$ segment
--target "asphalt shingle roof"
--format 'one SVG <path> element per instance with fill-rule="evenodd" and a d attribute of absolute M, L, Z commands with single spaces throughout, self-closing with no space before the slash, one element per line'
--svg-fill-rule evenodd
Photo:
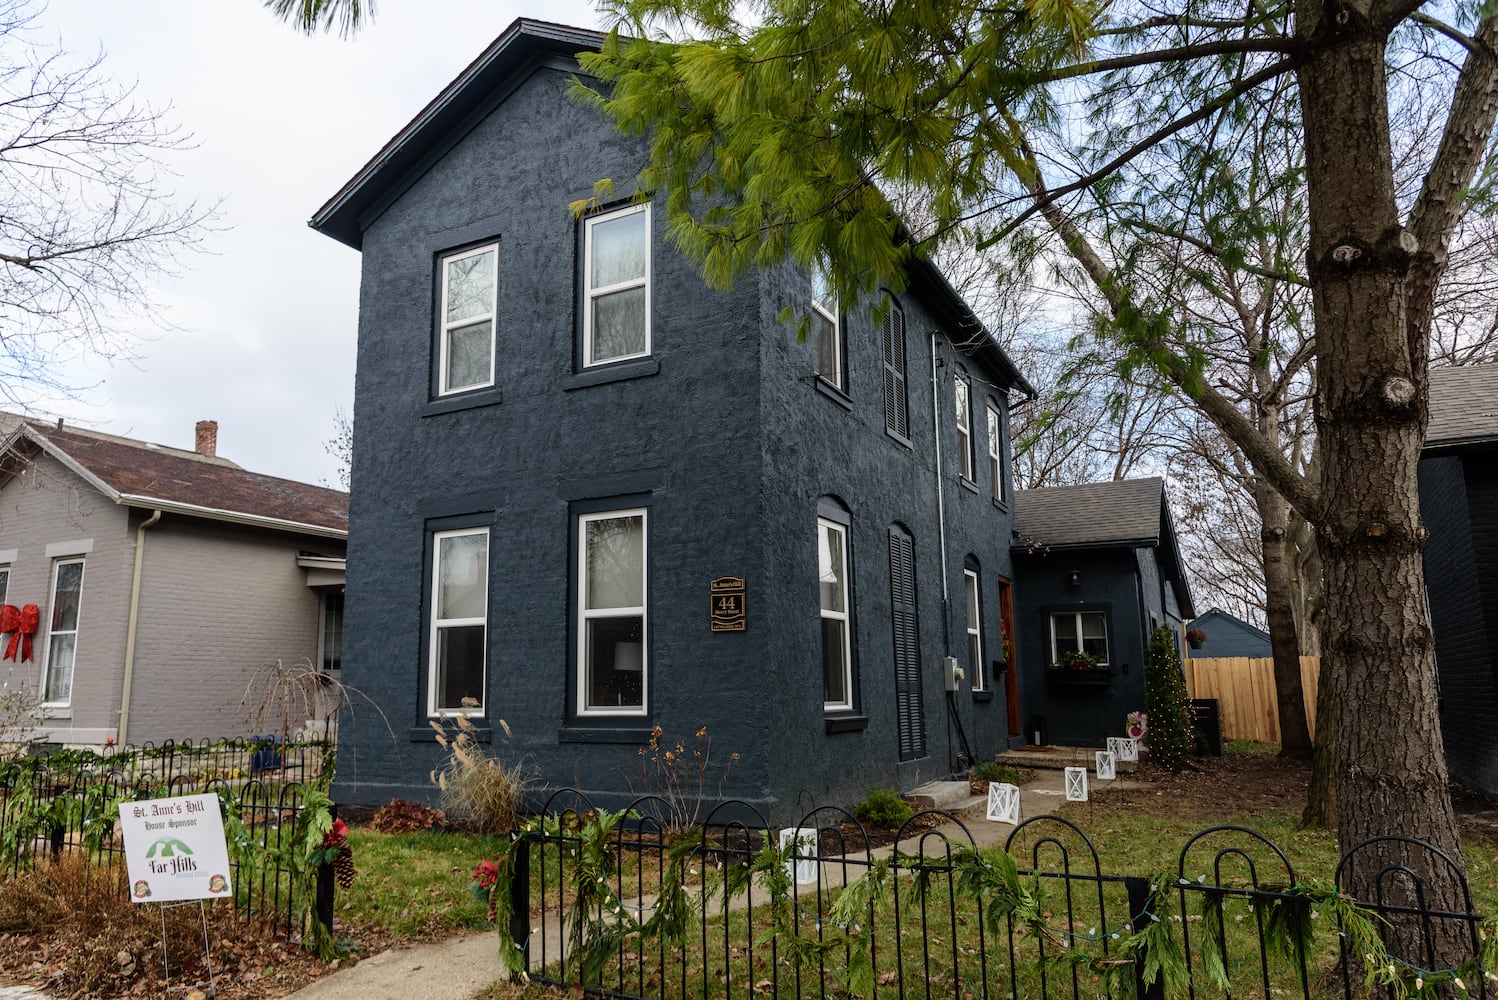
<path fill-rule="evenodd" d="M 1053 546 L 1085 545 L 1131 542 L 1156 543 L 1160 540 L 1164 483 L 1161 477 L 1146 478 L 1024 490 L 1015 492 L 1015 528 L 1021 544 L 1038 543 Z"/>
<path fill-rule="evenodd" d="M 1432 369 L 1430 373 L 1429 394 L 1430 421 L 1428 425 L 1425 446 L 1431 448 L 1498 440 L 1498 363 Z"/>
<path fill-rule="evenodd" d="M 250 472 L 225 459 L 97 432 L 63 429 L 33 421 L 31 430 L 111 489 L 130 498 L 148 498 L 214 511 L 307 525 L 344 532 L 348 528 L 348 494 L 341 491 Z M 132 499 L 131 504 L 144 507 L 150 504 Z"/>

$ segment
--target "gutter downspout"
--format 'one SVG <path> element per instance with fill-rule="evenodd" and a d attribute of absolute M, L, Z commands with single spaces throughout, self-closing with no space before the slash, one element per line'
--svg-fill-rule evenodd
<path fill-rule="evenodd" d="M 140 524 L 137 531 L 127 629 L 120 713 L 116 739 L 116 744 L 122 748 L 126 744 L 133 673 L 143 560 L 146 531 L 160 521 L 164 511 L 157 509 Z"/>

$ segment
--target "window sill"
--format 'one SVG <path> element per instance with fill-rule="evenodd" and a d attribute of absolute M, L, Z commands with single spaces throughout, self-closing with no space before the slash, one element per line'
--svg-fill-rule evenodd
<path fill-rule="evenodd" d="M 1000 499 L 995 496 L 992 500 L 993 506 L 1003 511 L 1007 512 L 1010 508 L 1010 504 L 1006 501 Z"/>
<path fill-rule="evenodd" d="M 568 391 L 638 378 L 656 375 L 660 370 L 660 361 L 655 358 L 643 358 L 586 368 L 572 376 L 564 387 L 564 391 Z"/>
<path fill-rule="evenodd" d="M 868 725 L 868 718 L 864 716 L 848 715 L 838 715 L 825 717 L 825 733 L 832 734 L 854 732 L 864 731 Z"/>
<path fill-rule="evenodd" d="M 817 392 L 850 412 L 853 410 L 853 402 L 846 392 L 836 386 L 820 375 L 815 375 L 814 380 L 814 385 Z"/>
<path fill-rule="evenodd" d="M 558 742 L 565 743 L 613 744 L 620 745 L 645 745 L 649 740 L 653 729 L 639 726 L 595 726 L 562 726 L 558 732 Z"/>
<path fill-rule="evenodd" d="M 991 690 L 976 690 L 972 691 L 972 697 L 974 702 L 983 703 L 992 701 L 995 693 Z"/>
<path fill-rule="evenodd" d="M 71 707 L 67 705 L 59 705 L 55 706 L 42 706 L 42 721 L 61 720 L 72 720 L 72 714 Z"/>
<path fill-rule="evenodd" d="M 908 450 L 913 450 L 913 444 L 910 439 L 891 430 L 886 427 L 886 436 L 891 440 Z"/>
<path fill-rule="evenodd" d="M 975 494 L 981 492 L 975 482 L 959 474 L 958 481 L 960 486 L 969 491 Z"/>
<path fill-rule="evenodd" d="M 421 418 L 499 404 L 501 400 L 501 393 L 496 387 L 437 398 L 426 403 L 419 411 Z"/>
<path fill-rule="evenodd" d="M 429 725 L 411 728 L 408 735 L 411 742 L 436 742 L 438 733 Z M 492 743 L 493 729 L 486 725 L 479 725 L 476 721 L 474 728 L 466 731 L 470 731 L 476 741 L 482 743 Z"/>

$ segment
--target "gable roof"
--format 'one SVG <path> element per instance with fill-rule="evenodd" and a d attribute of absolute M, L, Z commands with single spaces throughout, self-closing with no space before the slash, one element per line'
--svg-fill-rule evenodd
<path fill-rule="evenodd" d="M 23 421 L 4 439 L 3 453 L 42 451 L 57 459 L 113 502 L 126 506 L 156 509 L 208 519 L 336 538 L 347 537 L 348 496 L 346 492 L 250 472 L 223 458 L 87 430 L 51 427 L 34 421 Z"/>
<path fill-rule="evenodd" d="M 1262 639 L 1266 644 L 1272 640 L 1268 632 L 1240 618 L 1215 607 L 1214 607 L 1188 623 L 1188 628 L 1202 628 L 1214 621 L 1219 621 L 1237 628 L 1249 635 Z"/>
<path fill-rule="evenodd" d="M 1464 446 L 1498 441 L 1498 364 L 1431 368 L 1429 384 L 1429 421 L 1424 447 L 1427 452 L 1454 449 Z"/>
<path fill-rule="evenodd" d="M 600 48 L 606 36 L 602 32 L 524 18 L 516 19 L 474 60 L 321 207 L 308 220 L 309 227 L 360 251 L 365 227 L 428 170 L 440 156 L 487 115 L 510 78 L 521 70 L 543 64 L 548 58 L 564 58 L 576 69 L 576 53 Z M 1037 394 L 1000 345 L 934 264 L 918 257 L 908 265 L 913 287 L 924 291 L 937 317 L 952 327 L 950 338 L 970 356 L 989 364 L 1012 386 L 1033 399 Z"/>
<path fill-rule="evenodd" d="M 1134 480 L 1120 480 L 1067 486 L 1045 487 L 1015 492 L 1015 531 L 1024 543 L 1037 543 L 1051 548 L 1141 545 L 1157 545 L 1161 542 L 1164 502 L 1164 480 L 1158 476 Z"/>

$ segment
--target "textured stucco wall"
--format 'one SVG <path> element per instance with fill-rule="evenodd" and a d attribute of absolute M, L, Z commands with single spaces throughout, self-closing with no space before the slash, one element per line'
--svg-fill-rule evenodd
<path fill-rule="evenodd" d="M 302 698 L 278 699 L 265 666 L 279 661 L 286 669 L 317 658 L 320 623 L 320 596 L 307 586 L 307 571 L 295 563 L 300 550 L 336 557 L 343 555 L 343 542 L 319 537 L 300 537 L 168 515 L 147 530 L 127 738 L 132 742 L 230 737 L 296 730 L 306 717 Z M 132 527 L 148 512 L 135 512 Z"/>
<path fill-rule="evenodd" d="M 440 761 L 420 696 L 428 649 L 424 590 L 430 530 L 466 522 L 490 527 L 487 712 L 479 722 L 511 760 L 523 761 L 538 785 L 578 785 L 606 805 L 642 788 L 639 751 L 652 723 L 679 737 L 708 726 L 715 755 L 740 754 L 723 792 L 783 819 L 812 801 L 852 804 L 870 784 L 905 788 L 949 771 L 957 745 L 940 674 L 942 654 L 966 656 L 961 617 L 963 555 L 976 555 L 984 578 L 986 649 L 997 643 L 997 576 L 1009 576 L 1009 516 L 989 498 L 982 402 L 996 392 L 975 381 L 975 434 L 981 493 L 958 486 L 952 464 L 952 346 L 942 342 L 940 371 L 951 606 L 941 606 L 928 331 L 935 327 L 915 297 L 906 297 L 912 449 L 884 435 L 878 330 L 864 311 L 849 309 L 849 393 L 842 403 L 816 390 L 809 345 L 777 318 L 782 305 L 805 306 L 808 280 L 790 267 L 756 275 L 726 294 L 708 291 L 686 260 L 664 246 L 660 212 L 654 213 L 652 355 L 659 369 L 599 385 L 577 375 L 579 228 L 565 209 L 600 177 L 629 178 L 640 161 L 636 144 L 563 96 L 566 73 L 545 68 L 529 76 L 369 224 L 364 241 L 344 680 L 377 704 L 342 729 L 337 794 L 339 801 L 378 805 L 394 796 L 432 798 L 428 772 Z M 650 715 L 644 719 L 570 720 L 575 504 L 648 502 Z M 442 250 L 496 237 L 500 246 L 498 390 L 458 404 L 430 403 L 434 264 Z M 859 723 L 847 732 L 827 732 L 820 680 L 815 523 L 819 496 L 839 496 L 851 511 Z M 907 526 L 915 539 L 929 757 L 897 763 L 886 531 L 895 521 Z M 977 700 L 965 686 L 952 703 L 975 754 L 989 757 L 1004 739 L 1002 699 Z M 723 575 L 747 578 L 748 631 L 709 632 L 708 582 Z M 969 364 L 978 380 L 997 377 Z"/>
<path fill-rule="evenodd" d="M 1419 465 L 1420 511 L 1430 535 L 1424 551 L 1427 592 L 1434 631 L 1440 690 L 1440 710 L 1448 767 L 1452 778 L 1489 795 L 1498 795 L 1498 744 L 1491 721 L 1498 712 L 1498 686 L 1495 682 L 1495 653 L 1498 643 L 1498 507 L 1498 476 L 1493 473 L 1494 452 L 1482 452 L 1465 458 L 1456 456 L 1423 459 Z"/>

